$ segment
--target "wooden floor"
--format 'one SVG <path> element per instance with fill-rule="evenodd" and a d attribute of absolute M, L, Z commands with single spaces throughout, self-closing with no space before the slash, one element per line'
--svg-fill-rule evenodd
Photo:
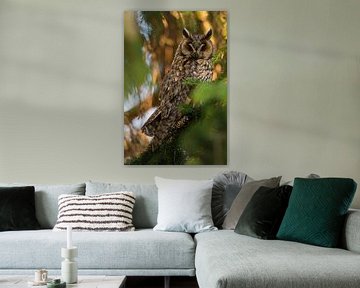
<path fill-rule="evenodd" d="M 164 286 L 164 277 L 136 277 L 128 276 L 126 282 L 126 288 L 140 287 L 145 288 L 163 288 Z M 171 277 L 170 280 L 170 287 L 173 288 L 198 288 L 197 282 L 195 277 Z"/>

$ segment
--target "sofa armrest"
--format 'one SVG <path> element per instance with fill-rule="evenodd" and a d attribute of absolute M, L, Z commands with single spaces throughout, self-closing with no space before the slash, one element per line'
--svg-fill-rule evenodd
<path fill-rule="evenodd" d="M 343 248 L 347 249 L 347 250 L 355 252 L 360 253 L 360 210 L 349 210 L 345 220 L 343 232 Z"/>

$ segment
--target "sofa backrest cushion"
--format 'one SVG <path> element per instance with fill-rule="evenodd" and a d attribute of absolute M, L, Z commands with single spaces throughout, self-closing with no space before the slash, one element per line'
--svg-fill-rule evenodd
<path fill-rule="evenodd" d="M 136 229 L 143 228 L 153 228 L 157 224 L 158 204 L 158 193 L 157 188 L 155 184 L 130 184 L 112 183 L 92 182 L 90 181 L 86 183 L 86 195 L 96 195 L 105 193 L 127 191 L 133 192 L 136 198 L 135 204 L 133 212 L 133 223 Z"/>
<path fill-rule="evenodd" d="M 35 186 L 35 201 L 36 217 L 42 229 L 52 229 L 55 225 L 57 220 L 58 212 L 58 198 L 61 194 L 84 195 L 85 193 L 85 183 L 78 184 L 60 185 L 49 185 L 27 184 L 11 183 L 13 184 L 4 183 L 0 183 L 0 187 L 8 187 L 31 186 Z"/>
<path fill-rule="evenodd" d="M 0 187 L 0 231 L 32 230 L 39 229 L 40 226 L 36 218 L 35 209 L 35 190 L 33 186 L 26 187 Z"/>

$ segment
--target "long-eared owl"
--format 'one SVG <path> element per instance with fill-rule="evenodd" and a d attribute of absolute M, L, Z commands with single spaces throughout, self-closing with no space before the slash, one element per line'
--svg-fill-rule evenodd
<path fill-rule="evenodd" d="M 165 76 L 160 86 L 159 95 L 160 105 L 142 127 L 142 131 L 149 136 L 154 136 L 150 143 L 152 152 L 159 148 L 161 144 L 172 139 L 177 133 L 188 124 L 189 118 L 181 112 L 180 107 L 183 104 L 188 104 L 191 102 L 190 98 L 191 86 L 185 81 L 189 79 L 194 79 L 202 81 L 209 81 L 212 79 L 213 69 L 212 58 L 214 50 L 213 44 L 210 39 L 212 35 L 212 31 L 210 28 L 206 34 L 191 34 L 185 27 L 183 30 L 183 39 L 178 46 L 169 71 Z"/>

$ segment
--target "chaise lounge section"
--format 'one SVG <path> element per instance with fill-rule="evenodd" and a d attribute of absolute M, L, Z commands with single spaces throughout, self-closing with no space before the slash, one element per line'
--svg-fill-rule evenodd
<path fill-rule="evenodd" d="M 298 288 L 307 287 L 318 288 L 322 287 L 331 288 L 350 288 L 359 287 L 360 283 L 360 211 L 350 211 L 347 217 L 344 234 L 344 243 L 349 250 L 338 248 L 325 248 L 296 242 L 276 240 L 264 240 L 237 234 L 229 230 L 225 230 L 199 234 L 195 235 L 196 248 L 195 263 L 197 280 L 201 288 L 261 288 L 266 287 L 287 288 L 291 287 Z"/>

